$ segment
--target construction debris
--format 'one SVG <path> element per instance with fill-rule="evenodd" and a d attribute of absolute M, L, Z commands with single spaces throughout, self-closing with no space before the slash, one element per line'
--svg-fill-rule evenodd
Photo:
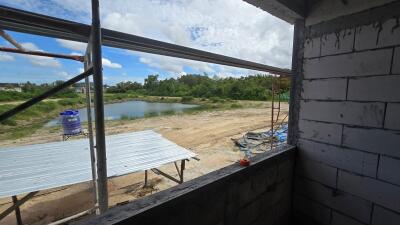
<path fill-rule="evenodd" d="M 287 136 L 288 127 L 287 123 L 283 123 L 277 128 L 275 128 L 272 136 L 272 131 L 270 130 L 263 132 L 248 132 L 240 138 L 236 139 L 232 139 L 239 148 L 242 151 L 246 154 L 259 153 L 264 152 L 270 149 L 271 143 L 276 147 L 286 142 Z"/>

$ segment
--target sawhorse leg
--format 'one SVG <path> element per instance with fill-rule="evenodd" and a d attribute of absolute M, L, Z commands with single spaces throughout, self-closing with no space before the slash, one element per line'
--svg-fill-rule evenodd
<path fill-rule="evenodd" d="M 13 205 L 8 208 L 4 211 L 0 213 L 0 221 L 9 214 L 14 211 L 16 212 L 17 221 L 18 225 L 22 225 L 22 220 L 20 215 L 20 211 L 19 207 L 35 195 L 38 191 L 36 191 L 28 194 L 19 200 L 14 196 L 12 197 L 13 203 Z"/>
<path fill-rule="evenodd" d="M 22 222 L 22 220 L 19 206 L 18 205 L 15 209 L 15 213 L 17 224 L 18 225 L 23 225 Z M 18 201 L 17 196 L 12 196 L 12 200 L 14 205 L 16 205 Z"/>
<path fill-rule="evenodd" d="M 147 187 L 148 181 L 148 170 L 145 170 L 145 176 L 144 187 Z"/>

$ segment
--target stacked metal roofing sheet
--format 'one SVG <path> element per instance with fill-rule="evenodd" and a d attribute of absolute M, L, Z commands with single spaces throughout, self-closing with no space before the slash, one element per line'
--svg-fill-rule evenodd
<path fill-rule="evenodd" d="M 0 148 L 0 197 L 5 197 L 73 184 L 92 180 L 90 158 L 90 153 L 88 139 L 75 140 L 6 148 Z M 107 156 L 107 161 L 108 177 L 112 177 L 155 168 L 168 163 L 194 157 L 194 153 L 164 138 L 159 134 L 150 130 L 145 131 L 106 136 Z"/>

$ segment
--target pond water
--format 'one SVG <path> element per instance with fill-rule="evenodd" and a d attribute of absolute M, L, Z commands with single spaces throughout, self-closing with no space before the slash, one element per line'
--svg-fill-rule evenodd
<path fill-rule="evenodd" d="M 162 103 L 139 101 L 127 101 L 125 102 L 109 104 L 104 105 L 105 120 L 117 120 L 123 118 L 139 118 L 147 116 L 159 115 L 165 113 L 173 112 L 176 113 L 183 112 L 186 110 L 197 107 L 199 105 L 176 103 Z M 87 122 L 87 112 L 86 108 L 81 108 L 83 109 L 78 109 L 80 116 L 81 122 Z M 59 124 L 59 118 L 55 118 L 47 123 L 45 127 L 55 126 Z M 94 120 L 94 112 L 92 108 L 92 120 Z"/>

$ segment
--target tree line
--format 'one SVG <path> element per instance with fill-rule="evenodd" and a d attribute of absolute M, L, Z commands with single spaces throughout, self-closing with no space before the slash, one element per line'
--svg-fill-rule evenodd
<path fill-rule="evenodd" d="M 287 78 L 283 78 L 279 81 L 277 77 L 268 76 L 259 74 L 251 76 L 241 77 L 237 78 L 233 77 L 224 78 L 210 77 L 206 75 L 189 74 L 174 78 L 160 80 L 158 75 L 148 75 L 143 84 L 136 82 L 129 81 L 125 82 L 121 82 L 106 89 L 108 93 L 135 93 L 144 95 L 180 97 L 189 96 L 203 98 L 209 98 L 213 97 L 224 98 L 228 98 L 236 100 L 267 100 L 271 98 L 272 94 L 272 83 L 274 81 L 275 89 L 282 96 L 287 99 L 290 86 L 290 80 Z"/>
<path fill-rule="evenodd" d="M 32 98 L 58 85 L 64 82 L 64 81 L 59 80 L 51 83 L 37 84 L 29 82 L 29 81 L 20 85 L 20 86 L 22 90 L 21 92 L 11 91 L 0 91 L 0 102 L 3 101 L 11 101 L 24 100 Z M 51 96 L 51 98 L 75 98 L 80 96 L 71 88 L 66 88 L 56 93 L 55 95 Z"/>

